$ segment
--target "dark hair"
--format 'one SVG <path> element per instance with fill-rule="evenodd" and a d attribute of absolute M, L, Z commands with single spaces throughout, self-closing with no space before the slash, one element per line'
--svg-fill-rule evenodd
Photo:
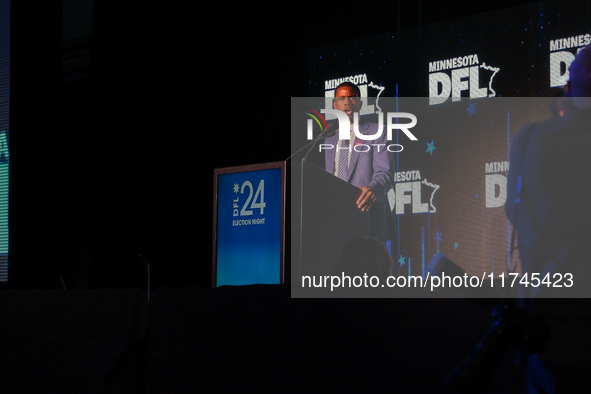
<path fill-rule="evenodd" d="M 359 87 L 353 83 L 349 82 L 343 82 L 336 87 L 334 91 L 334 96 L 336 97 L 337 92 L 339 88 L 345 87 L 349 87 L 353 88 L 357 96 L 355 97 L 361 97 L 361 93 Z"/>

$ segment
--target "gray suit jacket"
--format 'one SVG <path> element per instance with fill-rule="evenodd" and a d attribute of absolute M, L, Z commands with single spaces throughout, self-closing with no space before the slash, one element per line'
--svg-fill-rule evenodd
<path fill-rule="evenodd" d="M 356 139 L 351 144 L 353 148 L 349 165 L 348 182 L 357 187 L 371 187 L 378 199 L 370 209 L 371 235 L 383 241 L 393 239 L 395 231 L 392 214 L 387 197 L 387 192 L 393 187 L 394 159 L 394 154 L 386 149 L 388 143 L 385 130 L 381 137 L 373 141 Z M 326 138 L 324 143 L 333 145 L 334 149 L 325 149 L 325 168 L 327 172 L 334 173 L 335 167 L 335 154 L 338 141 L 338 131 L 334 136 Z M 360 122 L 359 129 L 360 133 L 366 135 L 375 135 L 378 129 L 378 124 L 369 122 Z"/>

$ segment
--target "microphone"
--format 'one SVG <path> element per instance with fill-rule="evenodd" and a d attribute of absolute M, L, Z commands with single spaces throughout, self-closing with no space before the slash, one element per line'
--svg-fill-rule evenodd
<path fill-rule="evenodd" d="M 336 134 L 337 124 L 330 123 L 316 138 L 308 143 L 288 157 L 286 161 L 288 160 L 308 147 L 310 147 L 302 159 L 302 162 L 305 162 L 310 152 L 318 141 L 324 138 L 332 137 Z"/>
<path fill-rule="evenodd" d="M 336 133 L 337 128 L 337 124 L 333 123 L 329 123 L 331 124 L 328 124 L 327 128 L 323 130 L 321 134 L 317 137 L 319 139 L 324 138 L 328 138 L 334 136 Z"/>
<path fill-rule="evenodd" d="M 309 150 L 306 153 L 302 159 L 302 163 L 306 163 L 308 156 L 315 145 L 318 141 L 324 138 L 332 137 L 336 134 L 337 124 L 333 123 L 332 123 L 327 126 L 327 128 L 314 140 L 313 140 Z"/>

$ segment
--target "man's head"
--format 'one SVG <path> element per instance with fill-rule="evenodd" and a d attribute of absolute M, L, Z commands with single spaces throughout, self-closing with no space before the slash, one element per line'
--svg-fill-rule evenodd
<path fill-rule="evenodd" d="M 569 81 L 566 90 L 566 95 L 572 97 L 574 105 L 580 108 L 586 108 L 591 109 L 591 46 L 588 46 L 579 51 L 569 68 Z"/>
<path fill-rule="evenodd" d="M 335 90 L 335 97 L 333 101 L 333 108 L 341 111 L 345 112 L 349 118 L 352 123 L 353 119 L 353 112 L 357 112 L 361 109 L 360 90 L 355 84 L 348 82 L 344 82 L 337 86 Z"/>

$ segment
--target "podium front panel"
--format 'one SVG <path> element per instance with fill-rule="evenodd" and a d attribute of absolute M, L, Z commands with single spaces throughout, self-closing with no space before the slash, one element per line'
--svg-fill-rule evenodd
<path fill-rule="evenodd" d="M 323 169 L 311 164 L 295 163 L 292 167 L 291 197 L 292 265 L 292 280 L 298 281 L 301 275 L 330 275 L 337 258 L 345 244 L 352 239 L 359 237 L 367 237 L 370 233 L 370 216 L 368 212 L 363 212 L 358 209 L 356 202 L 360 190 L 330 174 Z"/>

